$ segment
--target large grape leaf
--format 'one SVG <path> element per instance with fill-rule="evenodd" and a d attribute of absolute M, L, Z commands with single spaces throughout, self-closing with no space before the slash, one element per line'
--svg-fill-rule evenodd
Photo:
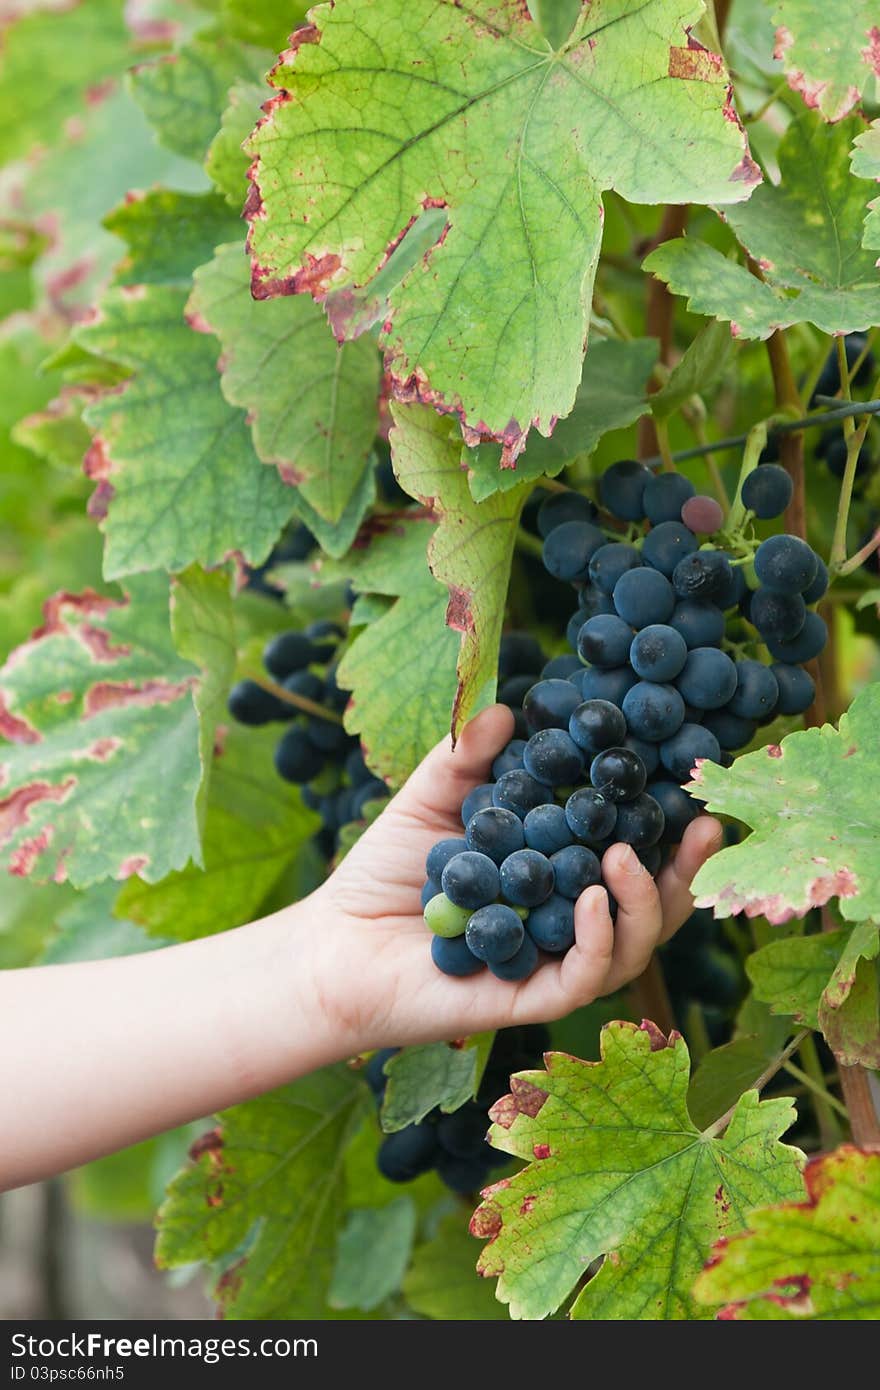
<path fill-rule="evenodd" d="M 507 1320 L 507 1309 L 495 1298 L 494 1289 L 489 1281 L 479 1279 L 474 1269 L 475 1244 L 464 1219 L 457 1211 L 444 1218 L 433 1237 L 417 1247 L 403 1283 L 403 1292 L 410 1307 L 421 1316 L 442 1321 L 483 1320 Z"/>
<path fill-rule="evenodd" d="M 749 1210 L 765 1202 L 793 1198 L 802 1190 L 798 1151 L 778 1141 L 795 1116 L 791 1102 L 784 1098 L 761 1102 L 753 1090 L 740 1097 L 723 1137 L 697 1130 L 686 1105 L 690 1066 L 686 1044 L 676 1033 L 667 1041 L 652 1024 L 615 1023 L 602 1029 L 600 1063 L 586 1063 L 560 1052 L 545 1055 L 546 1072 L 528 1072 L 512 1078 L 513 1093 L 493 1106 L 490 1142 L 529 1163 L 522 1171 L 490 1188 L 472 1220 L 473 1233 L 488 1240 L 477 1266 L 486 1277 L 498 1277 L 497 1293 L 515 1318 L 542 1318 L 560 1306 L 594 1260 L 605 1255 L 603 1266 L 580 1293 L 571 1312 L 575 1319 L 680 1319 L 701 1317 L 690 1290 L 713 1239 L 744 1228 Z"/>
<path fill-rule="evenodd" d="M 238 231 L 237 220 L 224 198 L 210 192 L 195 194 L 156 187 L 145 194 L 132 194 L 104 218 L 104 227 L 126 243 L 127 251 L 116 267 L 115 283 L 128 285 L 154 283 L 189 285 L 194 270 L 210 258 L 219 244 L 234 238 Z"/>
<path fill-rule="evenodd" d="M 272 751 L 280 733 L 278 725 L 264 730 L 232 725 L 222 730 L 210 776 L 203 843 L 204 869 L 189 866 L 152 885 L 131 879 L 120 894 L 116 910 L 158 936 L 187 941 L 242 924 L 255 918 L 268 893 L 301 852 L 305 841 L 318 827 L 317 817 L 305 808 L 298 790 L 278 777 L 272 765 Z"/>
<path fill-rule="evenodd" d="M 124 70 L 132 60 L 130 36 L 125 26 L 123 0 L 76 0 L 61 11 L 27 14 L 4 30 L 0 59 L 0 164 L 27 155 L 33 146 L 51 144 L 60 135 L 66 123 L 84 111 L 91 95 L 106 79 Z"/>
<path fill-rule="evenodd" d="M 0 732 L 9 742 L 0 745 L 0 841 L 3 863 L 12 873 L 65 881 L 84 888 L 104 877 L 127 878 L 136 873 L 152 883 L 192 859 L 200 863 L 198 796 L 203 774 L 196 700 L 212 689 L 208 662 L 216 651 L 216 631 L 202 645 L 190 629 L 189 660 L 176 652 L 169 623 L 168 580 L 152 574 L 131 580 L 122 599 L 61 593 L 46 602 L 42 629 L 14 652 L 0 672 Z M 191 592 L 186 584 L 177 590 L 177 621 L 184 623 Z M 224 600 L 216 589 L 210 601 L 219 606 Z"/>
<path fill-rule="evenodd" d="M 602 225 L 601 191 L 614 188 L 632 202 L 731 202 L 746 198 L 758 176 L 730 102 L 728 79 L 721 60 L 689 39 L 688 28 L 703 11 L 697 0 L 595 0 L 583 9 L 571 36 L 555 51 L 518 0 L 399 0 L 379 6 L 368 0 L 340 0 L 295 34 L 271 79 L 279 90 L 251 140 L 253 189 L 249 202 L 255 293 L 266 296 L 306 291 L 325 299 L 338 336 L 358 329 L 356 290 L 370 281 L 424 208 L 444 207 L 448 216 L 436 245 L 392 288 L 382 338 L 395 391 L 459 413 L 468 428 L 503 441 L 509 459 L 517 457 L 533 424 L 545 435 L 572 407 L 579 382 Z"/>
<path fill-rule="evenodd" d="M 384 1068 L 387 1082 L 381 1113 L 382 1128 L 391 1133 L 421 1120 L 437 1106 L 448 1113 L 458 1109 L 475 1095 L 492 1046 L 495 1034 L 489 1031 L 451 1043 L 440 1042 L 405 1047 L 387 1061 Z"/>
<path fill-rule="evenodd" d="M 423 513 L 400 513 L 381 522 L 377 517 L 343 563 L 356 591 L 382 594 L 396 599 L 387 612 L 361 631 L 345 653 L 338 670 L 339 683 L 354 693 L 345 714 L 345 728 L 360 735 L 370 767 L 393 785 L 400 785 L 446 731 L 457 686 L 458 637 L 445 623 L 447 594 L 428 569 L 426 551 L 434 530 L 434 520 Z"/>
<path fill-rule="evenodd" d="M 244 45 L 218 32 L 196 36 L 177 51 L 135 69 L 130 79 L 132 93 L 152 126 L 160 143 L 177 154 L 199 163 L 203 161 L 209 145 L 219 129 L 229 90 L 233 83 L 243 78 L 256 80 L 262 77 L 271 59 L 269 52 Z"/>
<path fill-rule="evenodd" d="M 240 243 L 220 247 L 214 258 L 197 272 L 188 310 L 191 319 L 217 335 L 223 348 L 220 366 L 223 393 L 231 404 L 246 408 L 257 455 L 266 463 L 275 465 L 284 481 L 296 487 L 300 498 L 329 522 L 338 523 L 371 464 L 371 448 L 378 425 L 379 357 L 369 336 L 344 346 L 336 343 L 319 308 L 306 297 L 290 302 L 259 302 L 250 296 L 248 263 Z"/>
<path fill-rule="evenodd" d="M 845 1145 L 833 1152 L 811 1159 L 804 1172 L 808 1200 L 753 1211 L 746 1232 L 720 1244 L 695 1286 L 695 1297 L 706 1306 L 726 1305 L 717 1315 L 724 1320 L 877 1320 L 880 1316 L 880 1155 Z"/>
<path fill-rule="evenodd" d="M 106 536 L 105 573 L 108 578 L 159 567 L 178 570 L 195 561 L 208 565 L 220 563 L 237 549 L 253 565 L 265 559 L 292 510 L 293 491 L 255 455 L 243 412 L 232 408 L 223 397 L 216 368 L 217 344 L 210 336 L 193 331 L 184 319 L 185 293 L 177 287 L 151 285 L 108 291 L 94 320 L 76 330 L 76 341 L 88 351 L 133 369 L 136 376 L 118 391 L 110 391 L 88 407 L 83 418 L 98 432 L 87 462 L 87 471 L 99 485 L 91 503 Z"/>
<path fill-rule="evenodd" d="M 428 548 L 428 561 L 434 577 L 446 584 L 449 594 L 446 623 L 461 634 L 457 689 L 452 710 L 452 730 L 454 738 L 466 721 L 494 697 L 498 650 L 519 514 L 531 488 L 528 483 L 508 492 L 498 493 L 480 503 L 474 503 L 462 465 L 462 445 L 458 424 L 419 404 L 395 404 L 392 409 L 394 423 L 389 437 L 395 473 L 405 491 L 429 507 L 440 522 Z"/>
<path fill-rule="evenodd" d="M 777 0 L 772 21 L 777 26 L 775 57 L 783 62 L 789 86 L 802 96 L 807 106 L 818 110 L 826 121 L 838 121 L 852 109 L 880 74 L 880 19 L 875 0 L 850 0 L 830 12 L 823 0 Z"/>
<path fill-rule="evenodd" d="M 344 1195 L 344 1151 L 364 1111 L 364 1089 L 347 1067 L 327 1068 L 220 1115 L 218 1127 L 198 1140 L 191 1151 L 193 1163 L 174 1177 L 158 1217 L 157 1263 L 164 1268 L 205 1260 L 236 1259 L 220 1278 L 214 1291 L 226 1318 L 324 1318 Z"/>
<path fill-rule="evenodd" d="M 837 731 L 831 725 L 794 732 L 776 744 L 738 758 L 728 770 L 704 760 L 688 789 L 712 811 L 733 816 L 752 827 L 750 836 L 713 856 L 701 869 L 692 886 L 698 906 L 715 907 L 716 916 L 725 917 L 743 911 L 779 924 L 839 897 L 842 916 L 851 921 L 880 917 L 880 812 L 876 792 L 876 771 L 880 747 L 880 683 L 865 689 L 840 720 Z"/>
<path fill-rule="evenodd" d="M 880 279 L 873 255 L 863 247 L 865 212 L 874 188 L 866 179 L 853 176 L 848 167 L 849 148 L 854 136 L 865 129 L 860 117 L 829 127 L 818 118 L 806 114 L 790 124 L 779 146 L 780 184 L 763 184 L 744 207 L 725 209 L 725 219 L 762 270 L 762 281 L 704 240 L 690 236 L 667 241 L 650 254 L 642 265 L 683 296 L 693 310 L 729 322 L 734 336 L 764 338 L 777 328 L 808 320 L 827 333 L 842 333 L 870 327 L 880 319 Z"/>
<path fill-rule="evenodd" d="M 853 173 L 858 177 L 880 182 L 880 120 L 875 120 L 868 129 L 856 138 L 853 149 L 851 165 Z M 866 249 L 880 251 L 880 194 L 868 203 L 868 215 L 865 220 L 863 244 Z"/>
<path fill-rule="evenodd" d="M 517 460 L 515 468 L 501 467 L 501 446 L 486 441 L 468 452 L 469 484 L 472 496 L 477 503 L 499 491 L 506 491 L 544 475 L 554 476 L 575 459 L 592 453 L 602 436 L 609 431 L 626 427 L 648 411 L 647 382 L 657 359 L 658 345 L 655 339 L 642 338 L 625 341 L 599 339 L 591 346 L 571 413 L 558 423 L 550 437 L 532 434 L 524 452 Z"/>
<path fill-rule="evenodd" d="M 746 969 L 757 999 L 769 1005 L 773 1014 L 791 1016 L 794 1021 L 815 1030 L 819 1029 L 818 1010 L 823 992 L 839 962 L 848 933 L 842 929 L 805 936 L 791 936 L 772 941 L 751 954 L 746 961 Z"/>

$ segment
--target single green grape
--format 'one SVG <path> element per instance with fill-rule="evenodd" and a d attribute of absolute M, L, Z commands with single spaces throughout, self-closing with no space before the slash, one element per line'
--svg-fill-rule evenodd
<path fill-rule="evenodd" d="M 427 924 L 436 935 L 446 938 L 458 937 L 464 934 L 468 922 L 472 913 L 472 909 L 457 907 L 445 894 L 441 893 L 431 898 L 424 909 L 424 918 Z"/>

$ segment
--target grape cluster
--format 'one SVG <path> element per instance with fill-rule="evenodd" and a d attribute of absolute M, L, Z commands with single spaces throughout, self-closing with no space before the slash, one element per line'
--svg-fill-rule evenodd
<path fill-rule="evenodd" d="M 452 1191 L 465 1196 L 479 1191 L 486 1183 L 491 1169 L 506 1164 L 510 1156 L 492 1149 L 486 1142 L 489 1108 L 509 1090 L 509 1079 L 512 1073 L 537 1068 L 550 1044 L 550 1035 L 544 1024 L 502 1029 L 496 1035 L 488 1061 L 475 1098 L 453 1112 L 445 1113 L 436 1107 L 425 1119 L 386 1136 L 378 1151 L 377 1164 L 384 1177 L 393 1182 L 408 1182 L 433 1169 Z M 385 1064 L 399 1049 L 385 1048 L 373 1054 L 365 1070 L 365 1076 L 378 1106 L 382 1103 L 386 1085 Z"/>
<path fill-rule="evenodd" d="M 317 844 L 329 859 L 335 853 L 341 828 L 362 818 L 366 804 L 387 797 L 390 789 L 367 768 L 357 738 L 345 732 L 341 719 L 350 694 L 339 686 L 336 676 L 336 656 L 344 631 L 338 624 L 325 620 L 313 622 L 303 630 L 292 629 L 273 636 L 263 651 L 263 663 L 270 681 L 303 703 L 291 703 L 252 679 L 240 680 L 230 691 L 227 708 L 234 719 L 249 726 L 278 722 L 287 725 L 276 746 L 274 760 L 277 773 L 287 781 L 302 786 L 303 801 L 322 816 Z"/>
<path fill-rule="evenodd" d="M 563 954 L 574 942 L 574 903 L 583 890 L 602 883 L 601 856 L 612 843 L 627 842 L 654 875 L 699 809 L 683 789 L 701 759 L 724 763 L 776 715 L 802 714 L 814 699 L 814 684 L 803 664 L 819 654 L 828 633 L 813 607 L 829 583 L 825 565 L 806 543 L 792 535 L 773 535 L 759 544 L 723 533 L 724 515 L 716 500 L 698 495 L 688 479 L 671 471 L 655 475 L 643 464 L 626 459 L 609 467 L 599 482 L 599 505 L 574 491 L 550 494 L 537 515 L 546 570 L 578 591 L 578 606 L 566 629 L 575 654 L 553 658 L 533 685 L 510 689 L 507 673 L 501 688 L 523 699 L 517 735 L 494 761 L 491 781 L 474 789 L 462 804 L 463 835 L 441 840 L 428 854 L 422 899 L 434 963 L 446 974 L 465 977 L 484 968 L 509 982 L 527 978 L 539 964 L 540 953 Z M 764 463 L 745 478 L 741 495 L 747 523 L 779 516 L 791 499 L 791 481 L 782 467 Z"/>

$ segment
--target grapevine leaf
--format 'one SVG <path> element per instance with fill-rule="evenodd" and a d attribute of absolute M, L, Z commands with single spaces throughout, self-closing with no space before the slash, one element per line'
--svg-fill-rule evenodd
<path fill-rule="evenodd" d="M 446 624 L 462 634 L 457 670 L 458 684 L 452 711 L 452 731 L 455 738 L 464 723 L 494 696 L 498 652 L 515 537 L 521 510 L 531 488 L 528 484 L 475 504 L 461 462 L 462 447 L 458 425 L 423 406 L 396 404 L 392 409 L 394 424 L 389 436 L 395 473 L 405 491 L 429 506 L 440 522 L 428 548 L 430 570 L 449 590 Z"/>
<path fill-rule="evenodd" d="M 376 500 L 376 483 L 373 468 L 367 468 L 363 472 L 338 521 L 332 522 L 323 517 L 307 500 L 300 489 L 290 489 L 293 513 L 312 533 L 321 549 L 329 556 L 338 558 L 346 554 L 355 539 L 366 514 Z"/>
<path fill-rule="evenodd" d="M 445 624 L 446 593 L 427 568 L 426 554 L 434 523 L 422 514 L 397 514 L 385 530 L 374 524 L 364 542 L 346 558 L 345 568 L 356 591 L 382 593 L 396 600 L 386 613 L 360 632 L 338 665 L 338 684 L 354 693 L 344 716 L 347 730 L 360 735 L 370 767 L 390 784 L 399 786 L 448 729 L 449 713 L 455 696 L 458 638 Z M 431 650 L 431 662 L 418 659 L 418 651 Z"/>
<path fill-rule="evenodd" d="M 155 131 L 158 142 L 175 153 L 198 163 L 203 161 L 209 145 L 219 128 L 229 89 L 234 82 L 243 78 L 261 79 L 271 59 L 267 52 L 243 45 L 220 34 L 212 33 L 196 37 L 179 50 L 135 69 L 130 78 L 132 93 Z"/>
<path fill-rule="evenodd" d="M 192 1163 L 174 1178 L 159 1214 L 158 1265 L 165 1267 L 236 1256 L 247 1243 L 243 1254 L 221 1277 L 214 1292 L 227 1319 L 318 1318 L 324 1316 L 326 1293 L 332 1271 L 344 1191 L 344 1152 L 365 1107 L 363 1088 L 345 1067 L 327 1068 L 220 1115 L 218 1127 L 196 1141 L 191 1151 Z"/>
<path fill-rule="evenodd" d="M 81 467 L 91 439 L 91 433 L 82 421 L 83 397 L 77 390 L 67 388 L 43 410 L 27 416 L 12 428 L 12 440 L 60 469 L 75 470 Z"/>
<path fill-rule="evenodd" d="M 399 1288 L 408 1264 L 416 1231 L 417 1209 L 409 1196 L 403 1196 L 382 1207 L 351 1210 L 339 1238 L 334 1269 L 327 1298 L 332 1308 L 356 1308 L 369 1312 L 377 1308 Z"/>
<path fill-rule="evenodd" d="M 213 763 L 209 785 L 203 846 L 204 870 L 190 866 L 151 885 L 131 879 L 120 893 L 117 910 L 152 933 L 177 940 L 190 940 L 245 923 L 257 916 L 267 895 L 318 826 L 317 818 L 304 807 L 299 792 L 273 773 L 272 756 L 279 730 L 246 728 L 232 724 L 225 732 Z"/>
<path fill-rule="evenodd" d="M 237 549 L 254 565 L 265 559 L 292 509 L 293 492 L 254 453 L 244 415 L 224 401 L 216 368 L 217 341 L 191 329 L 184 319 L 185 292 L 171 286 L 145 286 L 109 291 L 95 320 L 76 330 L 77 340 L 86 350 L 132 368 L 136 376 L 118 392 L 108 392 L 87 408 L 83 417 L 98 433 L 87 462 L 87 471 L 99 484 L 91 502 L 93 513 L 104 517 L 106 577 L 159 567 L 178 570 L 195 561 L 206 565 L 219 564 Z"/>
<path fill-rule="evenodd" d="M 220 11 L 220 23 L 227 34 L 243 42 L 268 48 L 277 52 L 286 40 L 291 30 L 303 20 L 310 5 L 302 0 L 292 0 L 282 6 L 280 16 L 278 0 L 222 0 Z"/>
<path fill-rule="evenodd" d="M 577 457 L 589 455 L 605 433 L 631 424 L 649 409 L 645 386 L 657 359 L 657 344 L 655 339 L 637 339 L 622 341 L 598 339 L 591 347 L 571 414 L 558 423 L 549 439 L 533 434 L 514 469 L 501 467 L 501 452 L 498 445 L 485 441 L 467 454 L 470 470 L 469 485 L 474 500 L 479 502 L 499 491 L 505 491 L 544 475 L 554 476 Z"/>
<path fill-rule="evenodd" d="M 21 195 L 21 206 L 33 217 L 58 229 L 51 246 L 36 267 L 36 276 L 48 300 L 57 308 L 82 310 L 91 306 L 108 282 L 119 255 L 119 244 L 102 223 L 105 213 L 136 189 L 145 189 L 158 182 L 197 192 L 207 183 L 201 170 L 156 145 L 148 122 L 127 91 L 117 85 L 104 90 L 91 102 L 85 115 L 65 135 L 65 140 L 27 168 Z M 125 149 L 125 158 L 108 158 L 107 149 Z"/>
<path fill-rule="evenodd" d="M 748 1231 L 720 1244 L 695 1286 L 695 1297 L 704 1305 L 726 1304 L 717 1316 L 733 1320 L 875 1320 L 880 1317 L 880 1154 L 863 1152 L 848 1144 L 831 1153 L 810 1159 L 804 1174 L 808 1200 L 765 1208 L 751 1213 Z"/>
<path fill-rule="evenodd" d="M 712 321 L 702 327 L 671 372 L 668 381 L 650 399 L 650 407 L 653 415 L 660 419 L 666 419 L 695 394 L 706 395 L 720 379 L 728 362 L 732 346 L 730 333 L 724 324 Z"/>
<path fill-rule="evenodd" d="M 744 1036 L 714 1049 L 702 1058 L 690 1082 L 687 1097 L 688 1110 L 695 1124 L 700 1128 L 708 1126 L 723 1115 L 745 1091 L 751 1088 L 779 1054 L 776 1049 L 769 1047 L 765 1039 L 754 1036 Z"/>
<path fill-rule="evenodd" d="M 224 199 L 216 194 L 208 192 L 195 194 L 159 188 L 140 195 L 132 195 L 105 217 L 103 225 L 127 244 L 127 254 L 116 267 L 115 282 L 126 285 L 151 283 L 189 285 L 193 271 L 211 257 L 217 244 L 232 239 L 238 232 L 237 220 Z"/>
<path fill-rule="evenodd" d="M 123 71 L 131 61 L 131 40 L 125 25 L 123 0 L 90 0 L 90 4 L 74 3 L 62 11 L 28 14 L 4 29 L 0 68 L 0 164 L 26 155 L 36 144 L 50 145 L 58 138 L 67 122 L 85 109 L 91 93 L 110 77 Z M 55 80 L 38 80 L 37 75 L 55 74 Z M 59 60 L 63 60 L 63 75 L 59 70 Z"/>
<path fill-rule="evenodd" d="M 515 1318 L 542 1318 L 559 1307 L 594 1259 L 605 1254 L 604 1265 L 578 1296 L 571 1315 L 577 1319 L 676 1319 L 700 1317 L 690 1290 L 712 1240 L 745 1227 L 748 1211 L 765 1201 L 793 1198 L 802 1189 L 798 1150 L 780 1144 L 779 1137 L 795 1118 L 791 1102 L 784 1098 L 761 1102 L 753 1090 L 740 1097 L 723 1138 L 698 1131 L 686 1110 L 690 1057 L 683 1039 L 673 1033 L 668 1041 L 650 1024 L 613 1023 L 602 1029 L 600 1063 L 585 1063 L 560 1052 L 545 1055 L 546 1072 L 526 1072 L 512 1079 L 513 1093 L 493 1106 L 492 1144 L 529 1162 L 524 1170 L 490 1188 L 471 1222 L 474 1234 L 488 1239 L 477 1266 L 486 1277 L 498 1277 L 497 1293 Z"/>
<path fill-rule="evenodd" d="M 845 6 L 831 14 L 821 0 L 778 0 L 773 17 L 776 28 L 775 57 L 783 62 L 789 86 L 801 95 L 807 106 L 818 110 L 826 121 L 837 122 L 856 106 L 862 94 L 872 86 L 872 80 L 880 75 L 880 28 L 875 0 L 848 0 Z"/>
<path fill-rule="evenodd" d="M 114 903 L 119 891 L 115 883 L 108 881 L 77 895 L 73 903 L 59 914 L 57 921 L 58 930 L 43 952 L 41 963 L 54 964 L 105 959 L 138 954 L 159 948 L 170 943 L 162 939 L 148 937 L 130 921 L 114 916 Z"/>
<path fill-rule="evenodd" d="M 237 81 L 230 88 L 227 106 L 223 114 L 220 128 L 210 145 L 205 162 L 205 169 L 215 185 L 235 209 L 240 211 L 244 203 L 248 187 L 247 178 L 248 158 L 242 147 L 253 127 L 257 112 L 265 96 L 265 84 Z"/>
<path fill-rule="evenodd" d="M 66 880 L 81 888 L 106 877 L 125 878 L 137 873 L 151 883 L 191 859 L 201 862 L 196 801 L 202 776 L 197 715 L 193 697 L 204 679 L 196 664 L 177 655 L 172 642 L 168 608 L 168 580 L 152 574 L 132 580 L 123 599 L 61 593 L 46 601 L 43 627 L 10 657 L 0 674 L 0 730 L 10 742 L 0 745 L 0 842 L 5 866 L 15 874 Z"/>
<path fill-rule="evenodd" d="M 703 760 L 689 788 L 710 810 L 734 816 L 753 828 L 751 836 L 715 855 L 702 868 L 693 883 L 697 906 L 715 907 L 716 916 L 725 917 L 742 911 L 780 923 L 839 897 L 842 916 L 851 922 L 880 916 L 880 816 L 876 798 L 875 775 L 880 746 L 880 683 L 868 687 L 841 717 L 838 730 L 829 725 L 791 733 L 780 743 L 741 757 L 727 770 Z"/>
<path fill-rule="evenodd" d="M 225 714 L 225 702 L 235 666 L 236 653 L 229 574 L 224 570 L 207 573 L 194 565 L 171 580 L 170 608 L 172 637 L 179 655 L 202 669 L 202 679 L 192 692 L 199 723 L 199 749 L 202 777 L 197 800 L 197 810 L 200 836 L 204 829 L 205 805 L 215 742 L 215 730 Z"/>
<path fill-rule="evenodd" d="M 876 922 L 860 922 L 852 928 L 838 962 L 824 991 L 819 1004 L 819 1025 L 836 1058 L 844 1065 L 862 1065 L 875 1070 L 880 1068 L 880 989 L 878 982 L 877 958 L 880 953 L 880 930 Z"/>
<path fill-rule="evenodd" d="M 758 175 L 731 106 L 723 62 L 686 37 L 703 6 L 675 0 L 603 0 L 583 8 L 571 36 L 555 51 L 518 0 L 476 0 L 465 8 L 451 0 L 411 0 L 388 9 L 363 0 L 342 0 L 297 32 L 270 79 L 280 89 L 251 140 L 253 189 L 249 202 L 255 293 L 266 296 L 307 291 L 325 298 L 338 335 L 352 331 L 353 292 L 368 282 L 425 207 L 446 209 L 446 225 L 435 247 L 391 291 L 382 337 L 395 390 L 458 413 L 469 428 L 500 440 L 514 459 L 533 425 L 546 435 L 572 408 L 580 376 L 602 221 L 601 191 L 614 188 L 632 202 L 732 202 L 747 197 Z"/>
<path fill-rule="evenodd" d="M 880 183 L 880 120 L 875 120 L 868 129 L 858 136 L 854 142 L 851 165 L 853 174 L 860 178 L 870 179 Z M 868 203 L 868 215 L 865 221 L 863 246 L 867 249 L 880 251 L 880 195 Z"/>
<path fill-rule="evenodd" d="M 491 1283 L 478 1277 L 474 1269 L 475 1244 L 466 1224 L 458 1213 L 452 1213 L 441 1222 L 433 1238 L 418 1246 L 403 1283 L 403 1292 L 408 1304 L 415 1312 L 431 1319 L 445 1321 L 480 1320 L 507 1320 L 507 1310 L 496 1298 Z"/>
<path fill-rule="evenodd" d="M 474 1035 L 454 1044 L 441 1042 L 404 1047 L 385 1063 L 387 1082 L 381 1113 L 382 1128 L 388 1133 L 424 1119 L 429 1112 L 438 1107 L 447 1112 L 457 1110 L 476 1094 L 494 1039 L 494 1032 Z"/>
<path fill-rule="evenodd" d="M 370 464 L 371 447 L 376 432 L 380 362 L 373 343 L 368 337 L 339 347 L 334 340 L 318 307 L 305 297 L 291 303 L 254 301 L 250 295 L 248 262 L 239 244 L 220 247 L 215 257 L 195 274 L 195 289 L 189 303 L 189 315 L 218 337 L 224 351 L 220 361 L 222 389 L 229 403 L 247 409 L 256 452 L 264 462 L 275 465 L 284 481 L 296 487 L 300 498 L 331 524 L 338 523 Z"/>
<path fill-rule="evenodd" d="M 770 1006 L 772 1013 L 791 1016 L 796 1022 L 815 1030 L 819 1029 L 818 1010 L 822 994 L 838 964 L 848 933 L 844 931 L 830 931 L 802 937 L 788 937 L 770 942 L 749 956 L 746 963 L 746 970 L 757 998 Z"/>
<path fill-rule="evenodd" d="M 728 322 L 734 336 L 765 338 L 775 329 L 807 320 L 828 333 L 842 333 L 870 327 L 880 319 L 880 281 L 873 257 L 862 245 L 866 205 L 873 191 L 866 179 L 851 175 L 846 158 L 854 136 L 865 128 L 860 118 L 852 118 L 830 128 L 817 117 L 805 115 L 790 124 L 779 146 L 780 184 L 763 183 L 745 207 L 727 209 L 724 216 L 742 244 L 762 269 L 763 281 L 707 243 L 691 236 L 667 241 L 650 254 L 642 264 L 678 294 L 686 295 L 689 308 Z"/>

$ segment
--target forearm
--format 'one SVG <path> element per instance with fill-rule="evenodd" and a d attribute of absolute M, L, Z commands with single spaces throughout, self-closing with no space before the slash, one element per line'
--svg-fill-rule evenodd
<path fill-rule="evenodd" d="M 313 994 L 309 962 L 310 902 L 257 923 L 207 939 L 121 959 L 11 971 L 0 974 L 0 1050 L 6 1062 L 0 1096 L 0 1190 L 36 1180 L 261 1093 L 344 1055 L 344 1040 L 335 1038 L 311 1005 Z"/>

